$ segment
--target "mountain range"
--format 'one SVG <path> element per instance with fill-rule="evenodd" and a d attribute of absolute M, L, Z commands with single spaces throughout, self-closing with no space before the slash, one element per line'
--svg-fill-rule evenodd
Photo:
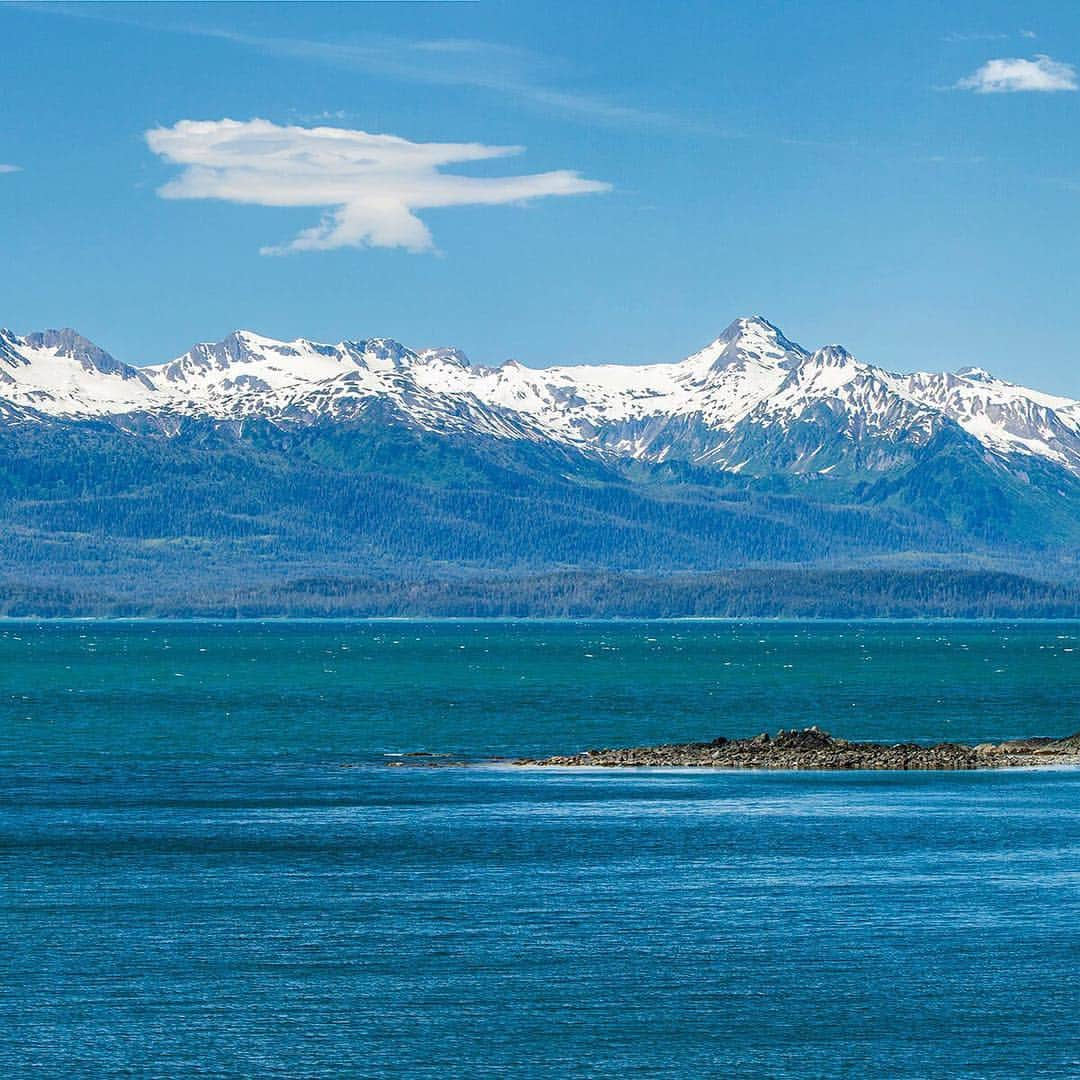
<path fill-rule="evenodd" d="M 736 319 L 708 346 L 676 363 L 533 368 L 514 362 L 478 367 L 453 348 L 411 349 L 387 337 L 337 342 L 281 341 L 242 330 L 161 364 L 124 364 L 72 330 L 0 334 L 0 522 L 8 536 L 0 567 L 16 611 L 51 587 L 113 609 L 143 594 L 149 611 L 172 611 L 180 594 L 203 596 L 205 609 L 308 582 L 314 593 L 339 596 L 357 582 L 459 580 L 465 575 L 740 573 L 769 567 L 920 572 L 945 566 L 958 573 L 1003 571 L 1046 582 L 1075 581 L 1080 530 L 1080 402 L 1012 384 L 977 368 L 904 375 L 861 361 L 837 344 L 806 350 L 762 317 Z"/>
<path fill-rule="evenodd" d="M 282 426 L 354 421 L 375 406 L 387 406 L 397 422 L 428 432 L 559 443 L 606 460 L 682 461 L 735 472 L 825 475 L 836 470 L 886 472 L 915 457 L 939 433 L 951 430 L 970 439 L 1003 465 L 1022 470 L 1024 459 L 1039 458 L 1080 475 L 1080 402 L 1021 387 L 969 366 L 954 373 L 897 374 L 860 361 L 836 344 L 809 352 L 761 317 L 738 319 L 704 349 L 676 363 L 528 368 L 512 360 L 497 367 L 471 366 L 462 352 L 449 348 L 412 350 L 387 337 L 323 344 L 303 339 L 286 342 L 239 330 L 218 343 L 202 343 L 167 363 L 136 367 L 121 363 L 71 329 L 19 335 L 0 329 L 0 396 L 7 422 L 109 418 L 121 428 L 132 417 L 154 418 L 162 434 L 174 431 L 181 417 L 222 421 L 260 418 Z"/>

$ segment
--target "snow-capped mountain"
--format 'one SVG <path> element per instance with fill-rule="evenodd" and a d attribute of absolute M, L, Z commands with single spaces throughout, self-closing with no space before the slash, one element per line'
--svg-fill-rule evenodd
<path fill-rule="evenodd" d="M 143 407 L 151 408 L 156 400 L 154 384 L 149 377 L 134 367 L 121 363 L 73 330 L 50 330 L 19 337 L 5 329 L 0 329 L 0 400 L 12 408 L 36 410 L 55 416 L 99 416 Z"/>
<path fill-rule="evenodd" d="M 287 343 L 242 330 L 217 343 L 202 343 L 168 363 L 139 367 L 122 364 L 71 330 L 23 335 L 0 330 L 0 424 L 110 418 L 123 428 L 135 417 L 151 417 L 167 433 L 185 418 L 235 421 L 259 417 L 281 426 L 353 421 L 373 414 L 427 431 L 555 443 L 606 458 L 688 462 L 748 474 L 881 472 L 910 461 L 941 431 L 963 432 L 994 461 L 1019 465 L 1037 457 L 1080 475 L 1080 402 L 1019 387 L 972 368 L 944 374 L 896 374 L 863 362 L 835 344 L 808 352 L 763 318 L 739 318 L 703 350 L 675 363 L 527 368 L 511 360 L 496 368 L 472 366 L 459 351 L 445 348 L 414 351 L 386 337 L 324 344 L 301 339 Z"/>

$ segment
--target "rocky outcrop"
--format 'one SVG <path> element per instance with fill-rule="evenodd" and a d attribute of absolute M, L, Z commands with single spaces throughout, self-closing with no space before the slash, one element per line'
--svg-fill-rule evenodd
<path fill-rule="evenodd" d="M 1080 764 L 1080 733 L 1064 739 L 1035 738 L 971 746 L 957 743 L 934 744 L 854 742 L 833 737 L 816 726 L 798 730 L 782 730 L 774 736 L 764 733 L 745 739 L 720 738 L 707 742 L 629 748 L 595 749 L 576 754 L 538 759 L 525 758 L 515 761 L 515 765 L 575 767 L 706 767 L 732 769 L 811 770 L 964 770 L 1060 764 Z"/>

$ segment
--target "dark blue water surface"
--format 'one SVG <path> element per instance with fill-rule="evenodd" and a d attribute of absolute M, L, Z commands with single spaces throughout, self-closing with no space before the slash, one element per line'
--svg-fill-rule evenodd
<path fill-rule="evenodd" d="M 1080 730 L 1080 628 L 1074 625 L 512 624 L 21 624 L 0 626 L 0 1076 L 454 1076 L 1077 1077 L 1080 1066 L 1080 771 L 901 774 L 547 771 L 498 766 L 386 768 L 418 748 L 467 760 L 637 742 L 712 737 L 815 722 L 843 736 L 895 739 L 979 739 Z"/>

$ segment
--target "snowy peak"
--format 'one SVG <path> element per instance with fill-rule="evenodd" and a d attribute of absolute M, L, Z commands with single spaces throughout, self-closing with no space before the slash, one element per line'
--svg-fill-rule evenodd
<path fill-rule="evenodd" d="M 20 410 L 31 410 L 35 413 L 81 417 L 123 412 L 128 402 L 148 400 L 155 388 L 149 377 L 141 370 L 120 362 L 74 330 L 67 328 L 32 333 L 21 337 L 7 330 L 0 332 L 0 396 L 22 416 L 31 415 Z"/>
<path fill-rule="evenodd" d="M 302 339 L 286 342 L 265 337 L 249 330 L 238 330 L 216 343 L 199 343 L 176 360 L 144 370 L 163 388 L 171 406 L 177 410 L 227 416 L 251 415 L 273 410 L 273 404 L 267 396 L 297 390 L 357 371 L 392 372 L 417 360 L 415 354 L 393 339 L 377 338 L 326 345 Z"/>
<path fill-rule="evenodd" d="M 850 369 L 858 364 L 854 356 L 842 346 L 833 344 L 825 346 L 815 351 L 809 359 L 818 366 L 837 369 Z"/>
<path fill-rule="evenodd" d="M 895 374 L 855 358 L 839 344 L 808 351 L 761 316 L 736 319 L 706 347 L 681 361 L 640 365 L 612 364 L 529 368 L 511 360 L 496 368 L 471 366 L 463 353 L 447 346 L 413 350 L 391 337 L 356 338 L 329 345 L 305 339 L 281 341 L 241 329 L 216 342 L 199 343 L 172 361 L 139 369 L 123 364 L 73 330 L 49 330 L 24 336 L 0 330 L 0 423 L 41 422 L 49 417 L 120 417 L 136 414 L 169 418 L 159 426 L 173 431 L 178 416 L 234 421 L 257 416 L 279 425 L 350 421 L 365 415 L 429 430 L 553 442 L 601 455 L 659 461 L 679 459 L 713 467 L 765 473 L 772 471 L 825 472 L 842 467 L 885 469 L 950 424 L 1002 459 L 1038 456 L 1080 474 L 1080 402 L 1016 386 L 975 367 L 948 373 Z"/>
<path fill-rule="evenodd" d="M 417 357 L 421 363 L 443 363 L 466 369 L 470 367 L 470 361 L 464 352 L 455 348 L 424 348 L 417 353 Z"/>
<path fill-rule="evenodd" d="M 17 350 L 20 340 L 13 332 L 6 328 L 0 328 L 0 382 L 3 378 L 3 364 L 12 369 L 25 366 L 30 362 Z"/>
<path fill-rule="evenodd" d="M 263 337 L 250 331 L 236 330 L 218 342 L 204 342 L 196 344 L 184 355 L 166 364 L 151 367 L 145 370 L 161 374 L 170 381 L 215 371 L 223 371 L 237 365 L 245 365 L 269 360 L 285 363 L 304 354 L 297 346 L 305 343 L 286 343 Z"/>
<path fill-rule="evenodd" d="M 1075 472 L 1080 472 L 1080 410 L 1076 401 L 1019 386 L 997 378 L 982 368 L 962 368 L 956 374 L 917 373 L 896 378 L 912 396 L 943 413 L 991 450 L 1005 454 L 1032 455 L 1050 460 Z"/>
<path fill-rule="evenodd" d="M 146 379 L 138 369 L 117 360 L 104 350 L 71 328 L 63 328 L 31 333 L 20 339 L 11 336 L 9 340 L 26 363 L 48 363 L 49 359 L 72 362 L 63 366 L 77 365 L 84 372 L 135 380 L 146 384 Z"/>
<path fill-rule="evenodd" d="M 840 345 L 828 345 L 798 359 L 792 364 L 780 390 L 785 393 L 796 392 L 818 397 L 834 394 L 860 380 L 875 379 L 886 374 L 860 362 Z"/>
<path fill-rule="evenodd" d="M 776 350 L 783 352 L 805 352 L 801 347 L 787 339 L 780 329 L 761 316 L 739 317 L 730 323 L 717 338 L 715 343 L 732 344 L 748 349 L 759 347 L 767 351 Z"/>
<path fill-rule="evenodd" d="M 103 374 L 119 374 L 123 377 L 137 377 L 137 372 L 117 360 L 73 329 L 72 328 L 54 329 L 29 334 L 22 341 L 29 349 L 39 352 L 52 352 L 56 357 L 76 360 L 85 371 L 97 371 Z"/>
<path fill-rule="evenodd" d="M 986 382 L 988 383 L 996 381 L 994 377 L 989 372 L 982 368 L 972 366 L 968 366 L 958 369 L 955 374 L 959 377 L 974 382 Z"/>
<path fill-rule="evenodd" d="M 713 341 L 703 349 L 689 357 L 684 363 L 691 369 L 700 373 L 721 371 L 725 368 L 755 366 L 765 369 L 789 367 L 807 353 L 801 346 L 788 340 L 776 327 L 761 317 L 737 318 Z"/>
<path fill-rule="evenodd" d="M 379 370 L 384 371 L 401 369 L 418 360 L 417 354 L 392 338 L 372 338 L 365 341 L 358 341 L 345 343 L 362 365 L 374 371 Z"/>

